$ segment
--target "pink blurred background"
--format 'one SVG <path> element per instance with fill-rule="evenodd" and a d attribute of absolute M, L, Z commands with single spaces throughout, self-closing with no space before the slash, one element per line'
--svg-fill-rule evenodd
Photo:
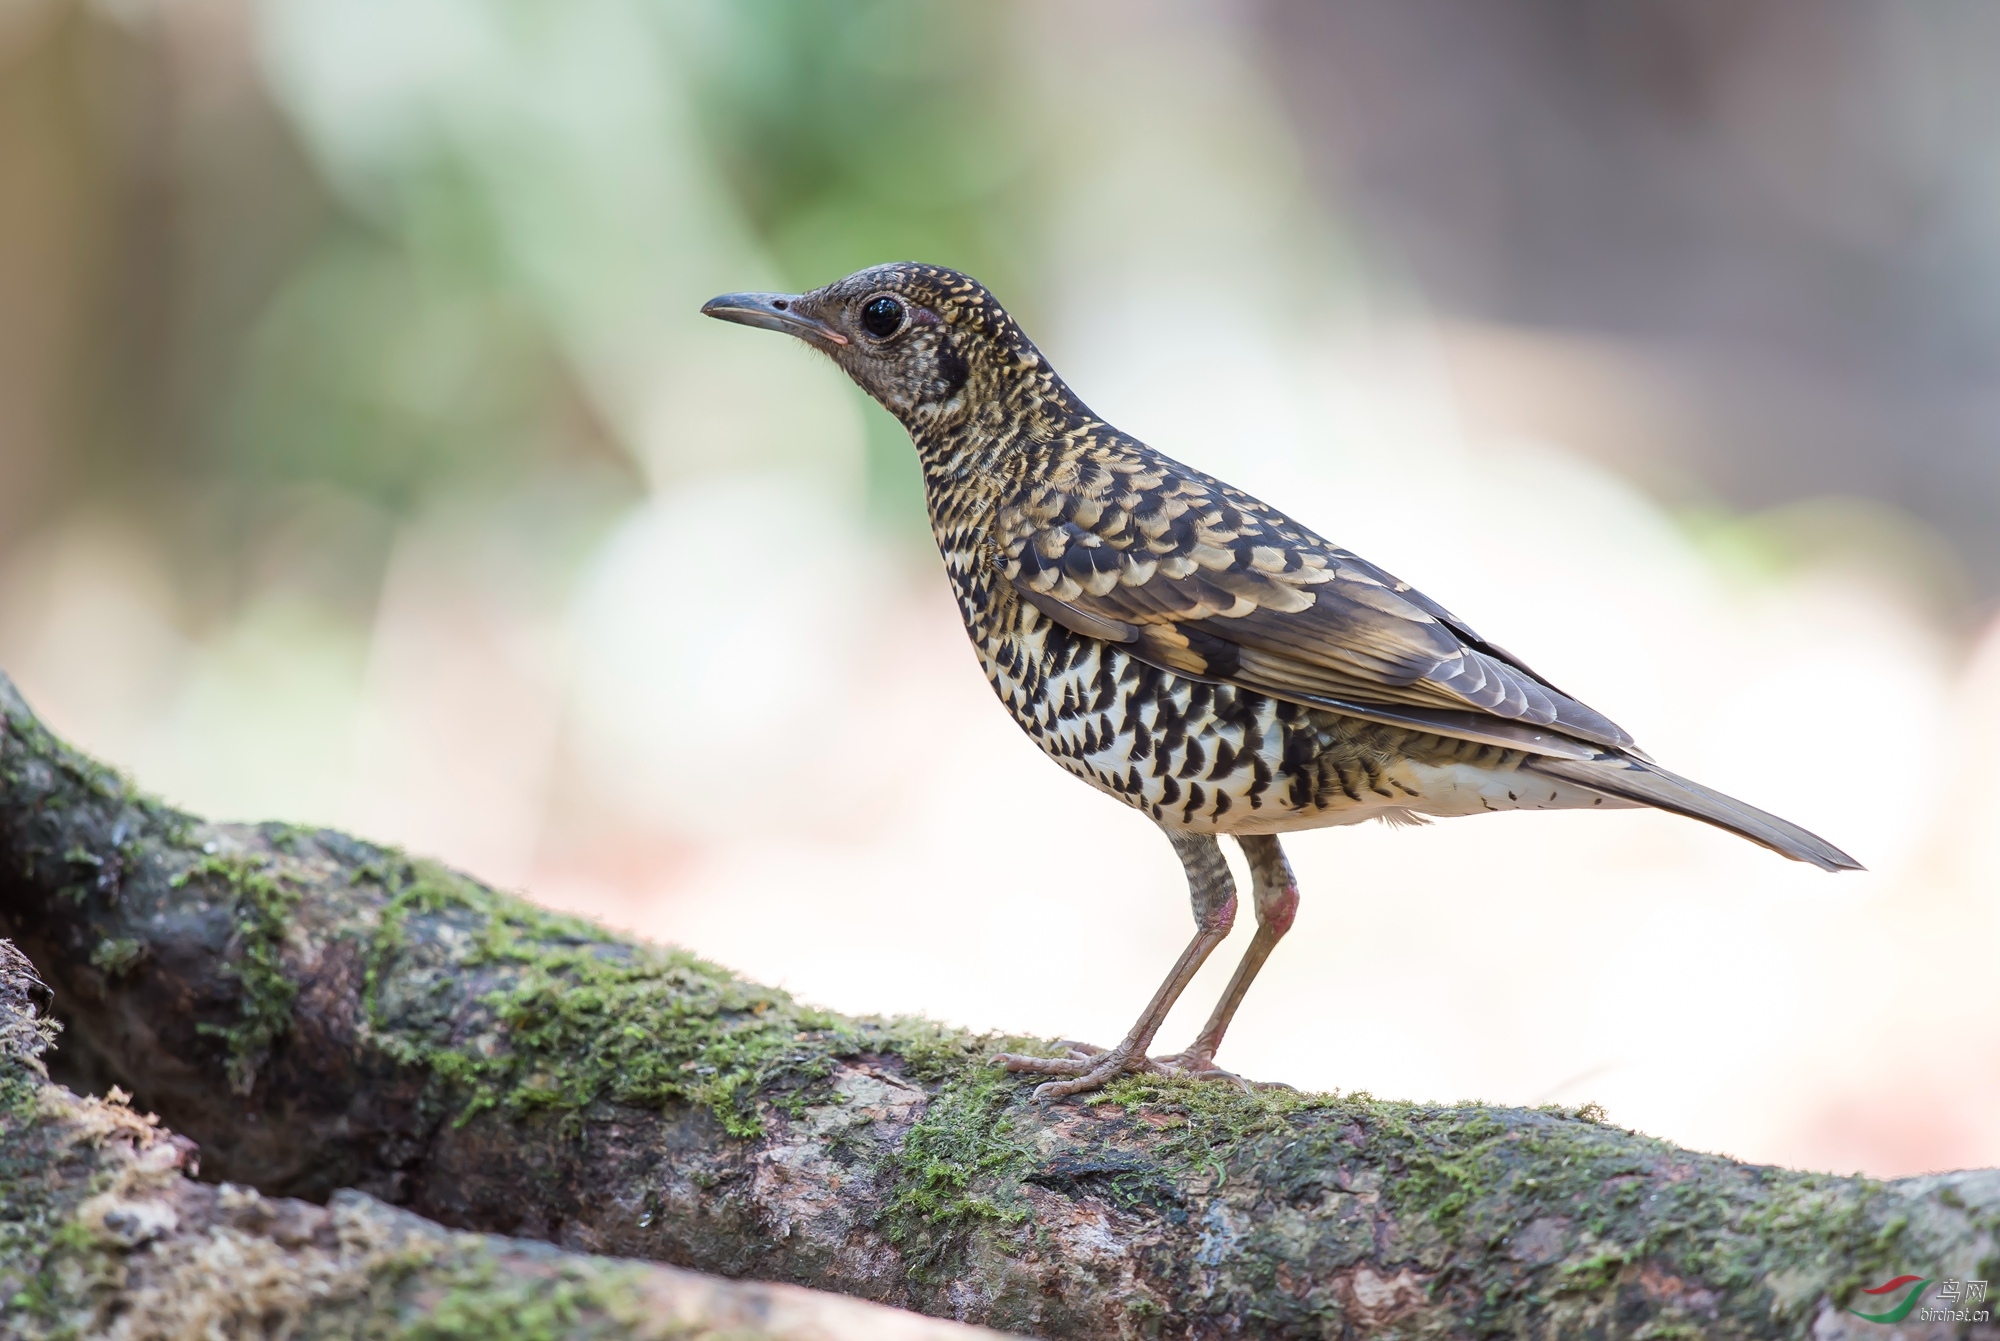
<path fill-rule="evenodd" d="M 1405 3 L 1119 4 L 583 0 L 541 12 L 452 0 L 12 0 L 0 26 L 0 663 L 56 728 L 199 812 L 336 825 L 432 854 L 541 900 L 687 947 L 833 1008 L 1113 1041 L 1187 935 L 1186 898 L 1171 851 L 1143 820 L 1052 769 L 989 701 L 930 551 L 913 460 L 896 426 L 807 351 L 695 315 L 716 291 L 813 285 L 885 258 L 936 259 L 984 276 L 1098 412 L 1171 453 L 1256 492 L 1420 586 L 1625 725 L 1664 763 L 1808 825 L 1862 858 L 1868 873 L 1832 879 L 1695 824 L 1649 813 L 1523 815 L 1298 836 L 1304 909 L 1233 1030 L 1223 1062 L 1253 1076 L 1409 1099 L 1603 1103 L 1619 1123 L 1745 1158 L 1882 1175 L 2000 1162 L 2000 769 L 2000 399 L 2000 196 L 1992 192 L 2000 23 L 1982 7 Z M 1164 1032 L 1169 1049 L 1192 1033 L 1235 956 L 1226 946 Z"/>

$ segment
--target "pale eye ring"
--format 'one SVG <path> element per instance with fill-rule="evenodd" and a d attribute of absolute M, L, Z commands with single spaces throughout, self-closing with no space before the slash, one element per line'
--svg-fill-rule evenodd
<path fill-rule="evenodd" d="M 895 334 L 902 328 L 906 317 L 906 306 L 894 296 L 885 294 L 872 298 L 863 306 L 860 316 L 860 325 L 869 335 L 877 339 L 886 339 Z"/>

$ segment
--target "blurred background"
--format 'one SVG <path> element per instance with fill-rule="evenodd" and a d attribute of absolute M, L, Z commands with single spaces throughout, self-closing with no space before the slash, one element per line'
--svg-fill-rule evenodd
<path fill-rule="evenodd" d="M 1871 866 L 1835 880 L 1698 825 L 1650 813 L 1523 815 L 1296 837 L 1303 913 L 1237 1022 L 1222 1061 L 1252 1075 L 1407 1099 L 1604 1103 L 1616 1122 L 1746 1158 L 1882 1175 L 2000 1162 L 2000 604 L 2000 8 L 1966 4 L 1353 0 L 939 3 L 934 0 L 0 0 L 0 663 L 55 727 L 176 802 L 213 816 L 342 825 L 718 960 L 835 1008 L 1115 1041 L 1189 932 L 1174 855 L 1145 821 L 1051 768 L 989 700 L 931 550 L 913 455 L 897 426 L 801 345 L 696 316 L 721 290 L 810 287 L 883 259 L 937 260 L 984 277 L 1101 415 L 1265 497 L 1425 589 L 1633 731 L 1662 762 L 1809 825 Z M 1192 1035 L 1247 935 L 1248 917 L 1166 1028 L 1168 1050 Z"/>

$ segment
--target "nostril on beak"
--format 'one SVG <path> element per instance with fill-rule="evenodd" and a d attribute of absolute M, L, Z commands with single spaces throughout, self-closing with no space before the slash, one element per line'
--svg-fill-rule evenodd
<path fill-rule="evenodd" d="M 848 344 L 847 337 L 799 309 L 799 295 L 746 292 L 721 295 L 702 305 L 701 312 L 708 316 L 738 324 L 779 331 L 818 343 L 836 347 Z"/>

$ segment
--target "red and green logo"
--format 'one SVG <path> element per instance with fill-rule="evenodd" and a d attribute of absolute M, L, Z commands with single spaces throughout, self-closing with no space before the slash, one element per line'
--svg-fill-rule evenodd
<path fill-rule="evenodd" d="M 1864 1290 L 1863 1294 L 1871 1296 L 1889 1296 L 1910 1286 L 1909 1292 L 1902 1302 L 1882 1313 L 1867 1313 L 1851 1307 L 1847 1311 L 1861 1319 L 1877 1323 L 1892 1324 L 1901 1322 L 1915 1309 L 1931 1279 L 1905 1274 L 1878 1286 Z"/>

